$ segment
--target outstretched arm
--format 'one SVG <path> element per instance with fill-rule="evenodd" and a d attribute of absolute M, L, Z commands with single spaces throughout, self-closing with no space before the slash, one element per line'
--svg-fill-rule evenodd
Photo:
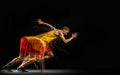
<path fill-rule="evenodd" d="M 65 38 L 63 34 L 64 33 L 60 33 L 61 35 L 60 36 L 62 39 L 64 43 L 69 43 L 72 39 L 77 38 L 78 34 L 76 33 L 72 34 L 72 36 L 70 38 L 66 39 Z"/>
<path fill-rule="evenodd" d="M 52 29 L 56 30 L 56 28 L 52 25 L 48 23 L 44 22 L 40 19 L 37 20 L 38 24 L 43 24 L 51 28 Z"/>

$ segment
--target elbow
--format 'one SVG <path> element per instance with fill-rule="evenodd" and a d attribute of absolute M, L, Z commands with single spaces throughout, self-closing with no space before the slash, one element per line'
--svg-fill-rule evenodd
<path fill-rule="evenodd" d="M 69 42 L 65 41 L 63 42 L 66 44 Z"/>

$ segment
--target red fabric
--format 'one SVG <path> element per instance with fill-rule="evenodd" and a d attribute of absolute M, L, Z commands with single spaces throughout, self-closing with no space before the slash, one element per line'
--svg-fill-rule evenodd
<path fill-rule="evenodd" d="M 35 54 L 39 55 L 37 54 L 41 55 L 45 52 L 49 52 L 52 51 L 50 47 L 48 46 L 43 46 L 41 42 L 40 47 L 41 47 L 39 51 L 32 48 L 30 44 L 26 38 L 24 37 L 23 36 L 20 40 L 20 52 L 25 54 L 26 53 L 33 54 L 33 55 Z"/>

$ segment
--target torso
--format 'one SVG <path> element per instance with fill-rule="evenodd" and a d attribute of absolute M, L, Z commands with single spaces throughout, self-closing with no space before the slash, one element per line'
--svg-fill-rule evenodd
<path fill-rule="evenodd" d="M 43 41 L 48 44 L 49 43 L 53 40 L 57 38 L 58 35 L 59 37 L 59 30 L 53 31 L 55 30 L 52 30 L 47 32 L 34 36 L 26 36 L 26 37 L 28 40 L 33 39 L 40 40 L 38 41 Z"/>

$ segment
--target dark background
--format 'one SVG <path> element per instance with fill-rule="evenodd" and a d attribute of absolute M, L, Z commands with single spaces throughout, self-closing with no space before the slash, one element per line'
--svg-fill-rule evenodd
<path fill-rule="evenodd" d="M 118 61 L 120 56 L 116 53 L 115 55 L 115 48 L 112 37 L 113 37 L 113 32 L 111 31 L 110 24 L 105 24 L 108 20 L 108 14 L 109 14 L 107 10 L 110 9 L 104 4 L 94 4 L 84 3 L 84 4 L 75 2 L 77 3 L 76 4 L 67 2 L 59 2 L 55 3 L 49 2 L 34 2 L 36 3 L 29 1 L 31 2 L 17 2 L 13 3 L 5 2 L 4 3 L 1 10 L 1 22 L 0 26 L 1 34 L 1 42 L 0 51 L 1 49 L 0 56 L 0 67 L 1 67 L 7 63 L 19 54 L 19 40 L 22 36 L 27 35 L 35 35 L 39 33 L 41 33 L 42 29 L 41 26 L 36 24 L 35 22 L 37 18 L 42 18 L 42 20 L 49 23 L 54 25 L 56 28 L 60 28 L 65 25 L 69 26 L 71 30 L 69 35 L 67 36 L 70 36 L 72 32 L 78 32 L 78 36 L 79 35 L 77 39 L 75 39 L 63 47 L 63 49 L 58 50 L 54 50 L 55 54 L 55 58 L 46 61 L 46 68 L 55 69 L 53 68 L 61 69 L 59 68 L 66 69 L 76 69 L 94 71 L 94 72 L 99 71 L 108 71 L 110 72 L 114 70 L 118 70 L 119 66 L 120 66 Z M 34 68 L 33 64 L 27 68 Z M 19 65 L 16 65 L 12 67 L 15 68 Z"/>

